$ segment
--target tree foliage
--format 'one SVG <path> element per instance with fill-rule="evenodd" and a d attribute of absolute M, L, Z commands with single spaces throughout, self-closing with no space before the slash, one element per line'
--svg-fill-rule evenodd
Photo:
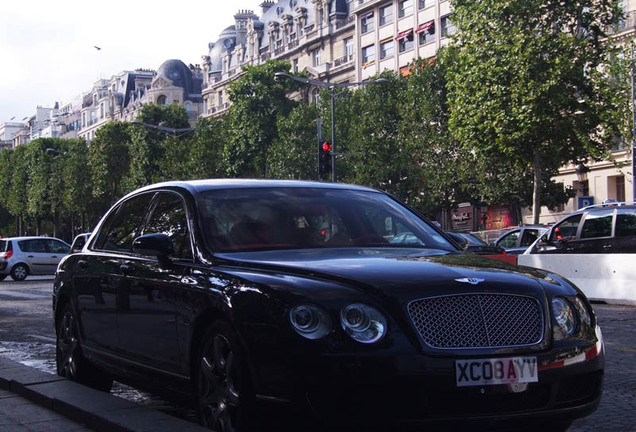
<path fill-rule="evenodd" d="M 268 162 L 269 147 L 278 136 L 278 116 L 287 116 L 292 109 L 298 104 L 287 97 L 287 93 L 292 89 L 298 87 L 293 80 L 277 79 L 275 75 L 278 72 L 288 72 L 290 67 L 289 63 L 281 61 L 270 60 L 261 66 L 245 66 L 243 76 L 229 84 L 228 91 L 229 97 L 232 103 L 226 118 L 227 123 L 228 143 L 225 150 L 229 177 L 268 177 Z"/>
<path fill-rule="evenodd" d="M 450 127 L 467 152 L 473 152 L 482 160 L 488 160 L 494 165 L 513 165 L 514 171 L 522 173 L 532 172 L 534 180 L 533 206 L 537 223 L 540 209 L 541 182 L 545 173 L 552 176 L 564 163 L 606 157 L 612 139 L 620 129 L 605 112 L 613 107 L 613 101 L 608 99 L 606 71 L 611 60 L 611 47 L 603 41 L 604 30 L 617 23 L 620 16 L 617 0 L 542 0 L 529 2 L 524 0 L 486 0 L 482 1 L 454 0 L 453 20 L 460 32 L 453 46 L 447 51 L 449 71 L 448 78 L 450 93 Z"/>

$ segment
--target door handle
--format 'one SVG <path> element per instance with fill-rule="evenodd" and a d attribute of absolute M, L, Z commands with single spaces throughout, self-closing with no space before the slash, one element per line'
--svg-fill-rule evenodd
<path fill-rule="evenodd" d="M 134 266 L 133 266 L 129 264 L 123 264 L 120 266 L 120 270 L 126 275 L 130 275 L 134 270 Z"/>
<path fill-rule="evenodd" d="M 88 261 L 84 260 L 79 260 L 78 262 L 78 266 L 83 269 L 85 269 L 89 268 L 90 265 Z"/>

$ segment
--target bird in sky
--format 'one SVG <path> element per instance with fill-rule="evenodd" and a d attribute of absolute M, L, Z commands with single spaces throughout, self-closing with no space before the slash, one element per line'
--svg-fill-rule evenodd
<path fill-rule="evenodd" d="M 93 47 L 97 50 L 101 50 L 101 47 L 95 46 Z"/>

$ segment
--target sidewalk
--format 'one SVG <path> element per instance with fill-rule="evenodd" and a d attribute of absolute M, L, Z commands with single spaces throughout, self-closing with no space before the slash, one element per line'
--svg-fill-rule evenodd
<path fill-rule="evenodd" d="M 200 426 L 136 404 L 109 394 L 95 390 L 60 377 L 37 370 L 0 357 L 0 432 L 44 431 L 49 432 L 72 432 L 87 431 L 110 432 L 201 432 L 206 430 Z"/>

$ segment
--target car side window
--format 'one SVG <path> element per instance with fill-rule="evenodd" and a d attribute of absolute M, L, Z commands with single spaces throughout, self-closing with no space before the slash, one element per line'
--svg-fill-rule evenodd
<path fill-rule="evenodd" d="M 497 246 L 505 248 L 509 248 L 516 247 L 519 236 L 519 231 L 515 231 L 505 235 L 497 244 Z"/>
<path fill-rule="evenodd" d="M 533 229 L 526 229 L 523 234 L 520 244 L 520 246 L 528 246 L 532 245 L 539 235 L 539 230 Z"/>
<path fill-rule="evenodd" d="M 157 202 L 147 223 L 144 229 L 144 234 L 157 233 L 162 233 L 167 235 L 172 239 L 174 247 L 173 257 L 183 259 L 193 259 L 190 233 L 187 222 L 187 215 L 183 201 L 179 195 L 172 193 L 161 193 L 158 197 Z"/>
<path fill-rule="evenodd" d="M 44 241 L 40 239 L 32 239 L 30 240 L 26 240 L 18 242 L 20 248 L 23 252 L 38 253 L 45 253 L 46 249 Z"/>
<path fill-rule="evenodd" d="M 56 240 L 50 239 L 51 240 L 47 240 L 47 247 L 49 252 L 56 253 L 69 253 L 70 251 L 69 247 L 66 244 Z"/>
<path fill-rule="evenodd" d="M 618 211 L 615 232 L 615 237 L 621 237 L 636 236 L 636 209 L 619 209 Z"/>
<path fill-rule="evenodd" d="M 132 253 L 132 244 L 134 239 L 140 234 L 141 226 L 147 214 L 147 207 L 155 193 L 148 193 L 136 196 L 122 203 L 118 209 L 113 213 L 109 217 L 104 223 L 95 243 L 95 249 Z"/>
<path fill-rule="evenodd" d="M 614 211 L 613 209 L 608 209 L 595 212 L 588 213 L 584 221 L 581 236 L 582 239 L 590 238 L 611 237 L 612 233 L 612 226 Z"/>
<path fill-rule="evenodd" d="M 551 232 L 550 236 L 549 241 L 554 242 L 560 241 L 564 239 L 568 239 L 570 240 L 575 239 L 582 216 L 582 214 L 578 214 L 568 218 L 559 224 L 555 226 Z"/>

